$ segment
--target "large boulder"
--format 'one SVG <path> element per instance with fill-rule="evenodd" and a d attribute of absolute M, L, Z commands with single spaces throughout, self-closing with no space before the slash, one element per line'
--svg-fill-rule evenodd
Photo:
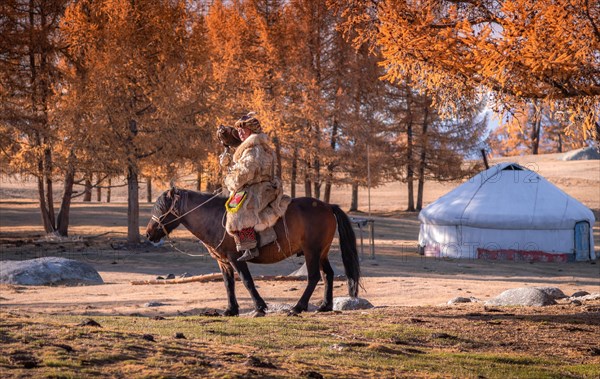
<path fill-rule="evenodd" d="M 570 151 L 566 153 L 562 156 L 562 160 L 566 161 L 577 160 L 596 160 L 600 159 L 600 152 L 598 148 L 594 147 L 587 147 L 579 149 Z"/>
<path fill-rule="evenodd" d="M 516 288 L 505 291 L 496 297 L 485 302 L 485 305 L 500 306 L 544 306 L 556 304 L 553 296 L 537 288 L 523 287 L 525 288 Z"/>
<path fill-rule="evenodd" d="M 0 261 L 0 283 L 5 284 L 28 285 L 43 285 L 64 284 L 68 285 L 81 284 L 103 284 L 103 280 L 97 271 L 90 264 L 64 258 L 54 257 L 46 257 L 29 260 L 21 261 Z"/>

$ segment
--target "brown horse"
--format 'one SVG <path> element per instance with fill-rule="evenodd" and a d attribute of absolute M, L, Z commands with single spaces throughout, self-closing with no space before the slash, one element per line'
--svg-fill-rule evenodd
<path fill-rule="evenodd" d="M 275 263 L 296 254 L 304 254 L 308 275 L 308 283 L 304 292 L 290 313 L 297 314 L 307 310 L 309 300 L 323 272 L 325 283 L 325 297 L 317 311 L 332 311 L 333 301 L 333 284 L 334 272 L 327 257 L 334 237 L 337 223 L 342 259 L 347 279 L 349 296 L 357 297 L 360 275 L 359 260 L 356 247 L 356 239 L 348 216 L 336 205 L 330 205 L 316 199 L 306 197 L 293 199 L 283 218 L 279 220 L 274 227 L 278 237 L 276 242 L 260 248 L 260 255 L 249 262 L 263 264 Z M 267 305 L 257 291 L 246 262 L 237 262 L 242 253 L 237 251 L 233 238 L 226 233 L 223 224 L 226 198 L 197 192 L 172 188 L 159 196 L 152 210 L 152 218 L 147 225 L 146 236 L 152 242 L 158 242 L 181 224 L 204 243 L 212 257 L 217 260 L 224 279 L 228 297 L 228 307 L 223 315 L 234 316 L 239 314 L 239 307 L 235 295 L 234 280 L 234 270 L 238 273 L 254 302 L 256 316 L 264 315 Z"/>

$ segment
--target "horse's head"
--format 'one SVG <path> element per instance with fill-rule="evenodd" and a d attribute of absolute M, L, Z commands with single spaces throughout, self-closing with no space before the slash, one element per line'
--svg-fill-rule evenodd
<path fill-rule="evenodd" d="M 152 212 L 152 216 L 146 228 L 146 236 L 148 240 L 154 244 L 157 244 L 181 223 L 179 216 L 180 215 L 179 206 L 181 194 L 175 187 L 173 187 L 161 194 L 155 203 Z"/>

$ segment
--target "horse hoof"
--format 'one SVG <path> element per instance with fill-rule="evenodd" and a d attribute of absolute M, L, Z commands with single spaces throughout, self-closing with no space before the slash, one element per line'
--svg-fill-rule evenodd
<path fill-rule="evenodd" d="M 227 310 L 224 311 L 223 316 L 230 317 L 238 316 L 240 312 L 227 309 Z"/>
<path fill-rule="evenodd" d="M 325 306 L 321 305 L 323 306 L 318 307 L 316 311 L 317 312 L 332 312 L 333 310 L 332 306 L 330 305 Z"/>
<path fill-rule="evenodd" d="M 299 313 L 295 311 L 292 310 L 287 313 L 288 318 L 289 317 L 299 317 Z"/>
<path fill-rule="evenodd" d="M 265 317 L 266 314 L 265 311 L 261 310 L 255 310 L 252 314 L 251 316 L 252 318 Z"/>

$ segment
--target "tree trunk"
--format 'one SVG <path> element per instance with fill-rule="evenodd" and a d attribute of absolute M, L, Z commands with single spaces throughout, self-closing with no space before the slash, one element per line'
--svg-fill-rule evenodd
<path fill-rule="evenodd" d="M 539 154 L 539 146 L 541 134 L 542 111 L 539 105 L 539 101 L 536 100 L 533 106 L 533 120 L 531 132 L 530 134 L 532 147 L 531 147 L 533 156 Z"/>
<path fill-rule="evenodd" d="M 127 177 L 128 191 L 128 229 L 127 242 L 132 245 L 139 244 L 140 241 L 139 236 L 139 199 L 138 176 L 137 164 L 130 157 L 130 161 L 128 165 Z"/>
<path fill-rule="evenodd" d="M 75 171 L 73 161 L 74 157 L 72 154 L 69 158 L 69 162 L 67 170 L 65 174 L 63 195 L 61 205 L 58 213 L 57 220 L 57 231 L 60 236 L 68 236 L 68 230 L 70 219 L 70 209 L 73 192 L 74 180 L 75 175 Z"/>
<path fill-rule="evenodd" d="M 327 165 L 327 169 L 325 189 L 323 199 L 326 203 L 330 202 L 332 182 L 333 182 L 333 173 L 335 166 L 334 158 L 337 147 L 337 142 L 339 125 L 337 119 L 334 119 L 332 127 L 330 145 L 332 152 L 332 156 L 331 161 Z"/>
<path fill-rule="evenodd" d="M 112 179 L 110 178 L 108 178 L 108 184 L 106 194 L 106 202 L 109 203 L 111 202 L 111 193 Z"/>
<path fill-rule="evenodd" d="M 294 198 L 296 197 L 296 189 L 297 173 L 298 151 L 297 147 L 295 147 L 293 153 L 291 168 L 291 181 L 290 185 L 291 197 Z"/>
<path fill-rule="evenodd" d="M 276 161 L 275 172 L 275 176 L 279 178 L 282 178 L 282 163 L 281 148 L 281 144 L 279 139 L 276 133 L 275 133 L 273 138 L 273 142 L 275 149 Z"/>
<path fill-rule="evenodd" d="M 152 179 L 149 175 L 147 178 L 146 196 L 147 198 L 147 203 L 151 203 L 153 202 L 152 197 Z"/>
<path fill-rule="evenodd" d="M 418 186 L 417 199 L 416 210 L 422 210 L 423 201 L 424 187 L 425 172 L 427 153 L 428 146 L 427 141 L 428 117 L 429 115 L 430 105 L 428 101 L 425 102 L 424 112 L 422 128 L 419 165 L 418 172 Z"/>
<path fill-rule="evenodd" d="M 413 156 L 413 140 L 412 121 L 409 121 L 407 128 L 407 151 L 406 155 L 407 159 L 407 182 L 408 200 L 408 204 L 407 211 L 415 211 L 414 200 L 414 186 L 413 181 L 414 177 Z"/>
<path fill-rule="evenodd" d="M 314 160 L 314 177 L 313 184 L 314 192 L 313 194 L 315 198 L 320 199 L 321 180 L 320 175 L 320 162 L 319 158 L 316 154 Z"/>
<path fill-rule="evenodd" d="M 100 185 L 101 185 L 102 181 L 100 180 L 99 180 L 96 187 L 96 198 L 97 202 L 101 203 L 102 193 L 102 189 Z M 99 174 L 98 176 L 100 176 Z"/>
<path fill-rule="evenodd" d="M 92 196 L 92 184 L 90 176 L 86 176 L 85 181 L 84 191 L 83 202 L 91 202 Z"/>
<path fill-rule="evenodd" d="M 351 198 L 351 202 L 349 211 L 358 211 L 358 191 L 359 187 L 357 182 L 353 182 L 352 187 Z"/>
<path fill-rule="evenodd" d="M 52 175 L 53 167 L 52 156 L 50 148 L 46 148 L 44 152 L 44 172 L 46 184 L 46 194 L 49 220 L 54 232 L 56 229 L 56 220 L 54 211 L 53 190 L 53 184 Z"/>
<path fill-rule="evenodd" d="M 308 197 L 312 197 L 312 191 L 311 182 L 308 174 L 306 172 L 305 175 L 304 182 L 305 196 Z"/>
<path fill-rule="evenodd" d="M 197 170 L 197 174 L 196 189 L 199 192 L 201 192 L 202 188 L 202 166 L 200 165 Z"/>
<path fill-rule="evenodd" d="M 332 184 L 330 179 L 327 179 L 325 186 L 323 198 L 323 201 L 327 203 L 330 203 L 331 192 Z"/>
<path fill-rule="evenodd" d="M 408 203 L 407 211 L 415 211 L 414 200 L 414 189 L 413 185 L 414 173 L 413 146 L 413 122 L 412 105 L 413 107 L 412 98 L 412 89 L 409 87 L 407 87 L 407 97 L 406 101 L 407 107 L 407 118 L 408 116 L 406 135 L 407 133 L 407 147 L 406 151 L 407 167 L 407 181 Z"/>
<path fill-rule="evenodd" d="M 559 132 L 558 135 L 558 141 L 557 152 L 562 154 L 563 150 L 562 133 L 563 132 Z"/>
<path fill-rule="evenodd" d="M 46 196 L 44 188 L 44 179 L 42 176 L 38 176 L 38 191 L 39 203 L 41 214 L 42 222 L 44 229 L 46 233 L 51 233 L 54 231 L 54 227 L 50 220 L 50 219 L 46 202 Z"/>

